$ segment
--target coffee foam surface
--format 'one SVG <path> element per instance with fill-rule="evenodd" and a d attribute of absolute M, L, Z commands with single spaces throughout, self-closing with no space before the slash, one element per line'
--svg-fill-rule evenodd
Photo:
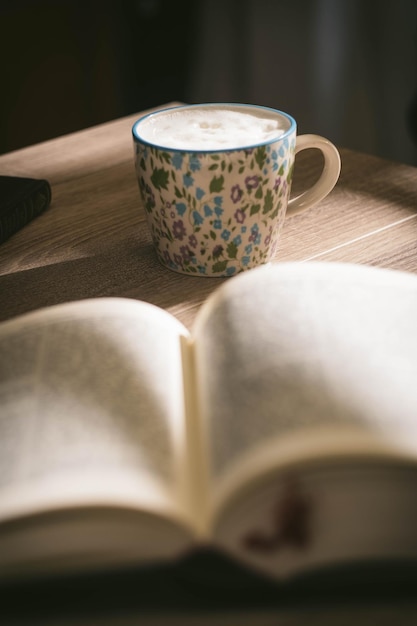
<path fill-rule="evenodd" d="M 190 107 L 183 108 L 149 116 L 137 125 L 136 132 L 144 141 L 168 148 L 191 150 L 220 150 L 252 146 L 278 138 L 288 129 L 289 125 L 285 118 L 263 109 L 247 109 Z"/>

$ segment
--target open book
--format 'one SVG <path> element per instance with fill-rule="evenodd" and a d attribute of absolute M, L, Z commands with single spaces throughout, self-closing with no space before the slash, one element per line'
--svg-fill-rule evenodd
<path fill-rule="evenodd" d="M 128 299 L 97 298 L 36 311 L 0 324 L 0 578 L 166 561 L 208 545 L 257 571 L 278 579 L 340 563 L 417 558 L 417 276 L 362 266 L 313 262 L 272 264 L 234 277 L 217 289 L 202 307 L 191 333 L 170 314 L 150 304 Z"/>

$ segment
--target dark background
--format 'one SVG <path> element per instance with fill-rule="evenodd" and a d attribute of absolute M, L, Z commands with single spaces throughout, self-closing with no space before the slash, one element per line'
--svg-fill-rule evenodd
<path fill-rule="evenodd" d="M 234 101 L 262 104 L 285 110 L 297 119 L 299 131 L 323 134 L 339 145 L 417 165 L 417 2 L 413 0 L 276 0 L 55 0 L 0 0 L 0 154 L 174 100 L 189 102 Z"/>

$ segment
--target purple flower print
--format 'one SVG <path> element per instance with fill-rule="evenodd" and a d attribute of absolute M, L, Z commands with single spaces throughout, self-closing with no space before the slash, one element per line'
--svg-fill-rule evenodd
<path fill-rule="evenodd" d="M 216 245 L 214 249 L 213 250 L 213 258 L 215 259 L 219 257 L 223 252 L 223 246 L 221 245 Z"/>
<path fill-rule="evenodd" d="M 239 224 L 242 224 L 245 220 L 245 216 L 246 218 L 244 211 L 240 210 L 242 209 L 237 209 L 234 214 L 234 216 L 236 220 Z"/>
<path fill-rule="evenodd" d="M 274 187 L 274 191 L 276 191 L 279 187 L 281 183 L 281 176 L 278 176 L 275 181 Z"/>
<path fill-rule="evenodd" d="M 173 237 L 182 241 L 184 237 L 186 234 L 186 230 L 184 226 L 184 224 L 182 220 L 178 220 L 173 223 Z"/>
<path fill-rule="evenodd" d="M 190 259 L 194 254 L 187 245 L 185 245 L 180 247 L 180 251 L 183 259 L 186 260 Z"/>
<path fill-rule="evenodd" d="M 249 241 L 254 243 L 256 244 L 260 242 L 260 233 L 259 233 L 257 224 L 255 224 L 251 229 L 251 234 L 249 237 Z"/>
<path fill-rule="evenodd" d="M 231 190 L 231 198 L 234 204 L 235 203 L 239 202 L 243 194 L 243 190 L 241 189 L 239 185 L 234 185 Z"/>
<path fill-rule="evenodd" d="M 172 262 L 171 259 L 169 252 L 166 250 L 163 251 L 163 256 L 166 263 L 170 264 Z"/>
<path fill-rule="evenodd" d="M 247 176 L 245 179 L 245 186 L 246 184 L 247 189 L 254 189 L 258 187 L 259 183 L 259 177 L 256 175 L 252 175 L 254 176 Z"/>
<path fill-rule="evenodd" d="M 196 248 L 198 243 L 196 236 L 194 234 L 189 236 L 189 244 L 192 248 Z"/>

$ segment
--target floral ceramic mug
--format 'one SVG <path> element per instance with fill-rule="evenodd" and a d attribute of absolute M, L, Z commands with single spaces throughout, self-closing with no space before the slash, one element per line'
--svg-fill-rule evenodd
<path fill-rule="evenodd" d="M 317 204 L 332 190 L 338 179 L 340 171 L 340 157 L 335 145 L 319 135 L 296 135 L 296 122 L 290 115 L 271 108 L 251 105 L 218 103 L 173 107 L 143 116 L 132 126 L 135 166 L 141 196 L 158 258 L 167 268 L 190 275 L 229 276 L 271 261 L 276 253 L 281 227 L 286 214 L 293 214 Z M 324 167 L 319 179 L 312 187 L 296 198 L 289 199 L 295 155 L 299 150 L 317 147 L 324 155 Z"/>

